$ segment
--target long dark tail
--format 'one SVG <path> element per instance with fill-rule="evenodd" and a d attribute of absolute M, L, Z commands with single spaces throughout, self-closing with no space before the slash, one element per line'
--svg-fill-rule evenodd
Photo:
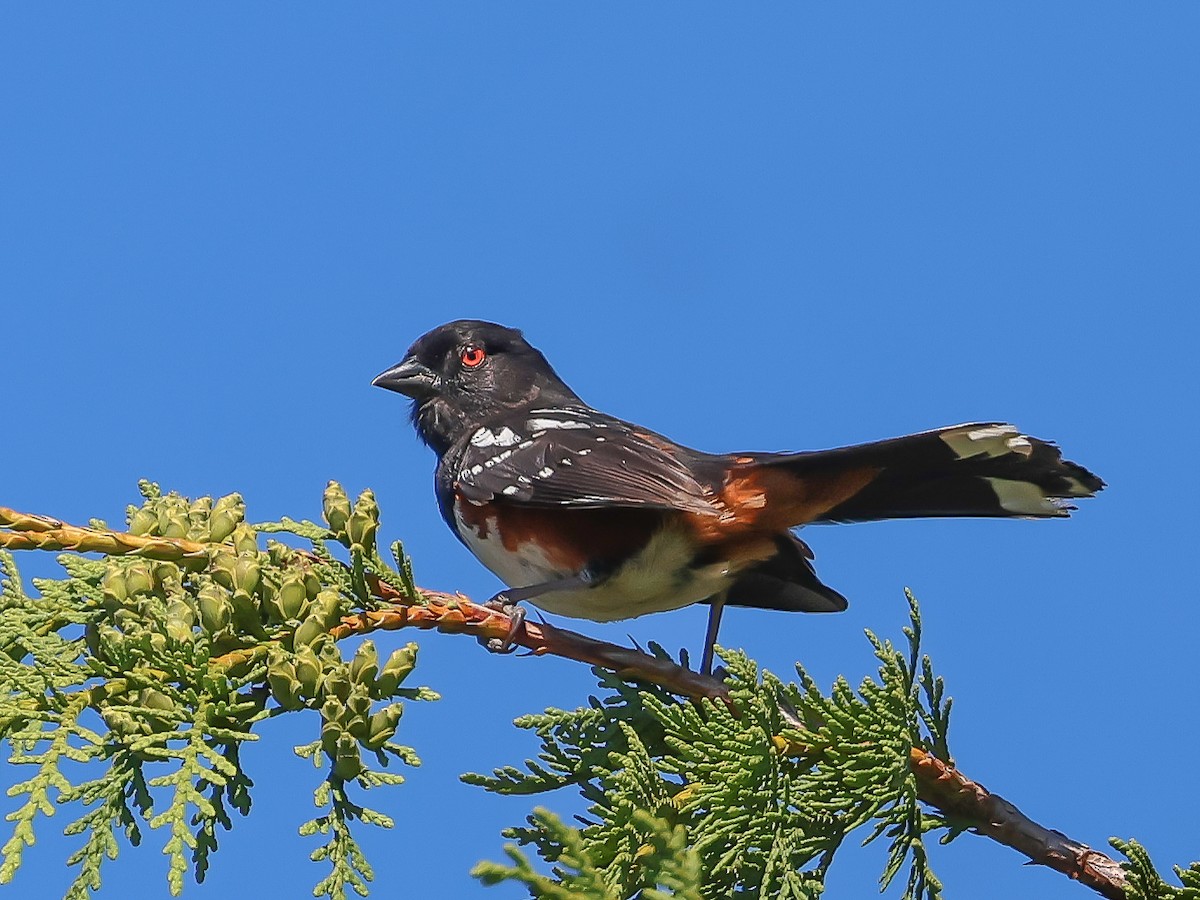
<path fill-rule="evenodd" d="M 1069 515 L 1071 500 L 1092 497 L 1105 486 L 1102 480 L 1082 466 L 1066 460 L 1054 444 L 1021 433 L 1015 426 L 1001 423 L 976 423 L 948 427 L 883 441 L 823 451 L 788 454 L 755 454 L 748 468 L 790 476 L 807 489 L 810 501 L 802 504 L 805 511 L 794 524 L 810 522 L 847 522 L 916 517 L 1063 517 Z M 813 505 L 818 490 L 829 499 L 827 504 Z M 831 490 L 842 482 L 847 490 Z"/>

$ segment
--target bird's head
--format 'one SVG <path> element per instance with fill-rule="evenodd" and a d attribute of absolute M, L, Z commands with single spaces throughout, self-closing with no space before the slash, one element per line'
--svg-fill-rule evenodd
<path fill-rule="evenodd" d="M 558 376 L 541 353 L 526 341 L 519 330 L 478 320 L 458 320 L 433 329 L 414 342 L 403 360 L 375 377 L 373 384 L 405 395 L 413 399 L 412 418 L 420 437 L 440 455 L 465 431 L 505 411 L 532 405 L 567 405 L 582 402 Z"/>

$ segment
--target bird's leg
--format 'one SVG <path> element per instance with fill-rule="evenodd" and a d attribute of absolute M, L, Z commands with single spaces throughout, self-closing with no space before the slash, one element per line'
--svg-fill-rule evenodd
<path fill-rule="evenodd" d="M 727 593 L 723 591 L 711 599 L 709 603 L 709 613 L 700 671 L 704 675 L 710 675 L 711 671 L 714 653 L 714 645 L 716 641 L 723 612 L 727 597 Z"/>
<path fill-rule="evenodd" d="M 482 605 L 486 607 L 500 612 L 510 617 L 511 624 L 505 638 L 492 638 L 482 642 L 490 651 L 505 654 L 515 651 L 514 639 L 523 627 L 526 616 L 526 609 L 518 605 L 522 601 L 532 599 L 544 594 L 558 591 L 585 588 L 593 583 L 592 577 L 586 572 L 565 578 L 518 588 L 510 588 L 498 593 Z"/>

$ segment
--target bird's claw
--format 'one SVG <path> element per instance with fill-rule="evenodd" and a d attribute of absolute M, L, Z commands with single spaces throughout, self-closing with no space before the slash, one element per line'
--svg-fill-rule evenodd
<path fill-rule="evenodd" d="M 480 642 L 491 652 L 505 655 L 514 652 L 517 648 L 515 641 L 517 634 L 523 629 L 525 619 L 527 614 L 525 609 L 515 603 L 510 603 L 502 592 L 483 604 L 486 608 L 500 612 L 510 618 L 510 625 L 506 635 L 502 638 L 481 639 Z"/>

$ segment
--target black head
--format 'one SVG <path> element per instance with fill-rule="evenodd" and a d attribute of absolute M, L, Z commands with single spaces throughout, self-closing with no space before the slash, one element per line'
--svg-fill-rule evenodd
<path fill-rule="evenodd" d="M 371 383 L 413 398 L 412 420 L 422 439 L 441 454 L 465 431 L 506 410 L 532 405 L 572 404 L 581 402 L 575 393 L 560 379 L 541 353 L 526 342 L 519 330 L 478 320 L 460 320 L 437 327 L 416 340 L 402 361 L 377 376 Z"/>

